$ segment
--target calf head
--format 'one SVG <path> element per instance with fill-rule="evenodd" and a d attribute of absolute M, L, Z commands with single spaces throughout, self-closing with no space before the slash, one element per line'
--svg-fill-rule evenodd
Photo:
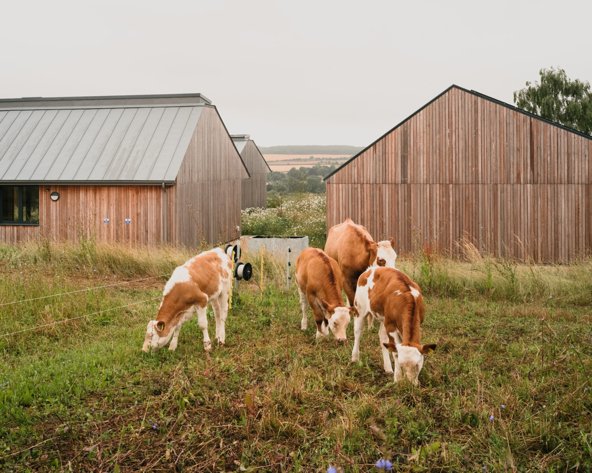
<path fill-rule="evenodd" d="M 386 240 L 378 242 L 377 247 L 377 252 L 375 264 L 379 266 L 388 267 L 394 268 L 396 262 L 397 254 L 394 247 L 394 240 L 391 238 L 390 240 Z"/>
<path fill-rule="evenodd" d="M 424 355 L 430 351 L 436 349 L 436 344 L 418 345 L 407 346 L 409 345 L 396 344 L 391 341 L 383 344 L 389 351 L 397 353 L 397 363 L 395 368 L 394 379 L 396 383 L 406 377 L 413 385 L 418 386 L 419 382 L 418 378 L 424 363 Z"/>
<path fill-rule="evenodd" d="M 169 326 L 166 334 L 164 333 L 165 327 L 165 322 L 157 320 L 149 320 L 147 327 L 145 337 L 142 349 L 145 352 L 162 348 L 171 340 L 174 330 Z"/>
<path fill-rule="evenodd" d="M 201 292 L 196 284 L 191 280 L 187 270 L 181 267 L 176 269 L 171 278 L 165 286 L 162 299 L 156 319 L 148 322 L 146 333 L 142 350 L 148 352 L 151 348 L 155 350 L 163 347 L 170 341 L 177 327 L 190 317 L 193 311 L 193 307 L 197 304 L 204 306 L 207 302 L 207 297 Z"/>
<path fill-rule="evenodd" d="M 342 343 L 347 340 L 347 328 L 351 319 L 351 315 L 353 315 L 356 309 L 352 307 L 338 306 L 332 306 L 323 300 L 321 302 L 329 328 L 337 340 Z"/>

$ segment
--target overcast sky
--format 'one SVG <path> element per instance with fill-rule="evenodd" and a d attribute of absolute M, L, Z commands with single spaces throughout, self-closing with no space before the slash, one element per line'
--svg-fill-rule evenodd
<path fill-rule="evenodd" d="M 341 144 L 365 146 L 453 83 L 512 103 L 512 92 L 524 86 L 526 80 L 537 80 L 540 67 L 562 66 L 572 78 L 592 81 L 592 2 L 588 1 L 412 1 L 237 0 L 89 1 L 13 1 L 3 2 L 0 41 L 2 71 L 0 97 L 140 94 L 201 92 L 215 103 L 231 133 L 248 133 L 262 146 L 285 144 Z"/>

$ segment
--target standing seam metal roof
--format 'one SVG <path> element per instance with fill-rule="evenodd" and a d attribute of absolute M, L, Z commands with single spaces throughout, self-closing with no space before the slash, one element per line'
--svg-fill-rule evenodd
<path fill-rule="evenodd" d="M 75 105 L 70 100 L 67 107 L 60 106 L 60 102 L 36 104 L 26 99 L 22 103 L 24 109 L 18 109 L 17 101 L 10 101 L 6 106 L 0 100 L 0 182 L 72 182 L 151 183 L 174 182 L 205 103 L 184 104 L 172 103 L 118 105 L 116 99 L 102 105 L 98 99 L 91 104 Z"/>

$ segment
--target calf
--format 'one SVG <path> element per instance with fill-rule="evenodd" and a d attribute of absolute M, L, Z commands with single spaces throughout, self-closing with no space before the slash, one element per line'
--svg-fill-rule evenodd
<path fill-rule="evenodd" d="M 216 321 L 216 339 L 222 346 L 225 342 L 225 322 L 228 310 L 228 300 L 231 288 L 232 276 L 232 262 L 225 252 L 218 248 L 197 255 L 175 269 L 164 287 L 163 295 L 156 319 L 149 321 L 142 350 L 157 349 L 161 348 L 170 342 L 169 350 L 175 351 L 181 326 L 197 312 L 199 326 L 203 333 L 203 344 L 206 351 L 211 351 L 211 342 L 209 337 L 206 311 L 208 302 L 212 306 Z"/>
<path fill-rule="evenodd" d="M 350 306 L 353 306 L 357 282 L 359 277 L 368 267 L 373 265 L 391 267 L 395 267 L 397 255 L 394 249 L 394 243 L 393 239 L 382 241 L 376 243 L 364 226 L 356 224 L 349 218 L 342 223 L 330 228 L 325 246 L 325 252 L 337 261 L 344 276 L 344 287 Z"/>
<path fill-rule="evenodd" d="M 420 345 L 421 329 L 425 309 L 420 287 L 405 274 L 393 268 L 372 267 L 362 274 L 358 281 L 355 297 L 355 305 L 358 315 L 354 320 L 354 344 L 351 361 L 359 361 L 359 348 L 365 317 L 370 313 L 381 322 L 379 336 L 382 351 L 384 370 L 388 373 L 393 373 L 390 355 L 391 351 L 395 362 L 394 379 L 396 383 L 404 376 L 415 385 L 419 384 L 418 377 L 424 362 L 424 354 L 436 348 L 436 344 Z"/>
<path fill-rule="evenodd" d="M 296 263 L 296 277 L 299 293 L 302 312 L 301 329 L 307 330 L 307 301 L 313 312 L 317 328 L 316 339 L 328 335 L 330 329 L 338 341 L 345 342 L 347 338 L 346 330 L 350 320 L 350 313 L 353 309 L 344 306 L 342 295 L 342 274 L 336 261 L 325 254 L 322 250 L 314 248 L 307 248 L 298 257 Z"/>

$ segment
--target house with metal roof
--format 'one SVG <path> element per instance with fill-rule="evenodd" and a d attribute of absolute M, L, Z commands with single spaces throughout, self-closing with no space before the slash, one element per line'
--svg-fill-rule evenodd
<path fill-rule="evenodd" d="M 453 85 L 383 135 L 326 177 L 327 223 L 329 227 L 349 217 L 366 227 L 377 241 L 393 237 L 400 253 L 435 252 L 461 257 L 469 247 L 477 248 L 482 254 L 524 261 L 550 263 L 574 261 L 592 254 L 592 136 L 550 121 L 478 92 Z"/>
<path fill-rule="evenodd" d="M 192 247 L 204 242 L 215 243 L 230 241 L 239 236 L 242 179 L 250 177 L 248 171 L 215 106 L 201 94 L 0 99 L 0 242 L 13 243 L 41 238 L 53 240 L 77 240 L 81 238 L 136 244 L 171 244 Z"/>
<path fill-rule="evenodd" d="M 231 136 L 246 166 L 249 173 L 249 177 L 244 178 L 242 182 L 241 196 L 241 209 L 253 207 L 265 208 L 267 200 L 267 175 L 271 170 L 266 160 L 250 135 L 244 134 L 231 135 Z"/>

